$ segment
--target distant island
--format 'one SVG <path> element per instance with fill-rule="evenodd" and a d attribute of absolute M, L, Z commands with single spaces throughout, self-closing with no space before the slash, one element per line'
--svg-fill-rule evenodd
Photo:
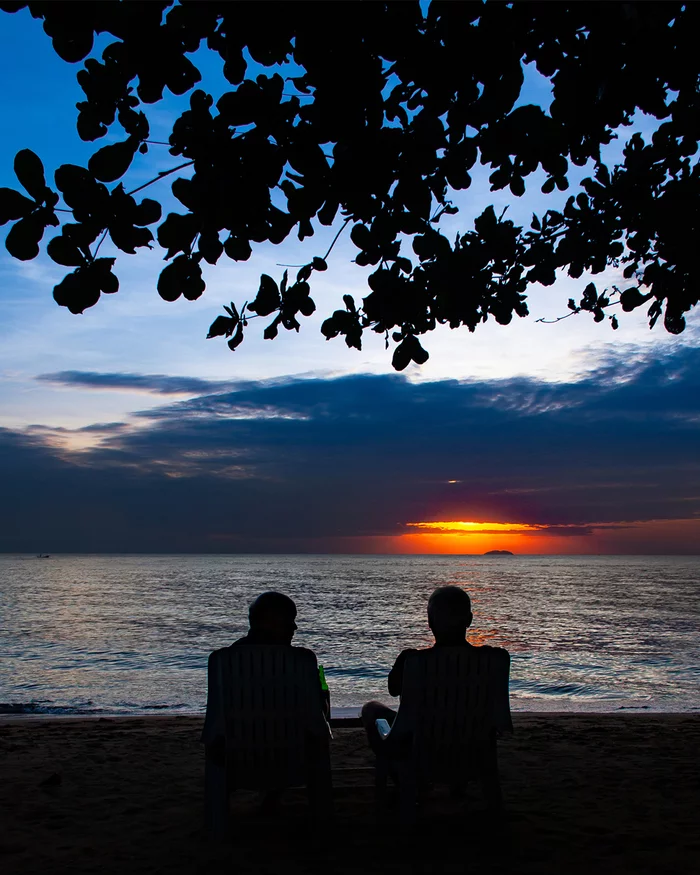
<path fill-rule="evenodd" d="M 514 555 L 511 551 L 505 550 L 490 550 L 482 555 L 489 556 L 512 556 Z"/>

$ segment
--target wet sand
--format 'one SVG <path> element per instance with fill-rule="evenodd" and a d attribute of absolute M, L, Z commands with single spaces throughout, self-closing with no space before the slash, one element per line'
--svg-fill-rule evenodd
<path fill-rule="evenodd" d="M 203 749 L 198 742 L 201 718 L 0 719 L 0 870 L 7 875 L 37 873 L 285 873 L 462 873 L 466 872 L 579 873 L 690 873 L 700 871 L 700 832 L 697 827 L 700 790 L 700 715 L 619 714 L 597 715 L 514 714 L 515 735 L 500 744 L 501 773 L 507 813 L 496 823 L 484 813 L 477 786 L 460 802 L 438 787 L 425 799 L 418 827 L 405 832 L 391 809 L 378 813 L 374 808 L 372 759 L 359 728 L 335 728 L 332 749 L 336 823 L 323 829 L 309 821 L 305 795 L 301 790 L 287 791 L 277 818 L 262 816 L 256 793 L 237 793 L 232 799 L 233 843 L 226 847 L 213 847 L 202 832 Z"/>

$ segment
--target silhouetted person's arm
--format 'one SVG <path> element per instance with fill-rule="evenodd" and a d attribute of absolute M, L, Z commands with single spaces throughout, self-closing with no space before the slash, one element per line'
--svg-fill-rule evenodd
<path fill-rule="evenodd" d="M 403 679 L 403 675 L 405 660 L 408 655 L 417 652 L 415 649 L 408 649 L 401 652 L 397 658 L 394 665 L 389 674 L 388 679 L 388 689 L 391 696 L 396 697 L 401 695 Z"/>

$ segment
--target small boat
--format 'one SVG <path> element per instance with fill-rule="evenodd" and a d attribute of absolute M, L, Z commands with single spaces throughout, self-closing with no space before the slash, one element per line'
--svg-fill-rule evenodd
<path fill-rule="evenodd" d="M 35 557 L 38 559 L 46 559 L 50 558 L 50 555 L 48 554 L 39 554 Z"/>

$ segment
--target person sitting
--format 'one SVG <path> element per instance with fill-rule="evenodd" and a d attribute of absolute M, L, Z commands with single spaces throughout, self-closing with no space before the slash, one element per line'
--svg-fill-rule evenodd
<path fill-rule="evenodd" d="M 246 635 L 234 642 L 231 647 L 254 645 L 292 646 L 292 640 L 297 627 L 296 623 L 297 609 L 293 600 L 284 594 L 272 591 L 263 593 L 254 600 L 249 609 L 249 629 Z M 223 765 L 226 740 L 222 733 L 220 716 L 215 710 L 208 698 L 202 741 L 205 745 L 206 756 Z M 330 721 L 330 700 L 328 694 L 322 690 L 319 683 L 319 705 L 326 720 Z M 209 675 L 212 676 L 212 667 L 219 655 L 225 653 L 226 647 L 212 652 L 209 657 Z M 295 648 L 309 653 L 315 662 L 316 658 L 312 651 L 305 648 Z"/>
<path fill-rule="evenodd" d="M 400 652 L 388 677 L 388 689 L 391 696 L 401 696 L 405 663 L 412 654 L 448 647 L 469 648 L 470 654 L 482 664 L 484 673 L 496 669 L 508 676 L 510 657 L 506 649 L 487 646 L 473 646 L 466 639 L 466 633 L 473 619 L 469 595 L 458 586 L 444 586 L 435 590 L 430 597 L 427 609 L 429 626 L 435 638 L 434 646 L 421 651 L 411 648 Z M 410 756 L 411 738 L 405 735 L 393 738 L 391 733 L 383 737 L 376 725 L 377 719 L 384 719 L 392 727 L 399 712 L 378 701 L 370 701 L 364 705 L 361 711 L 361 718 L 370 745 L 377 758 L 386 757 L 390 762 Z M 507 697 L 497 703 L 493 724 L 494 742 L 496 732 L 513 731 Z M 395 775 L 395 770 L 389 765 L 389 772 Z"/>

